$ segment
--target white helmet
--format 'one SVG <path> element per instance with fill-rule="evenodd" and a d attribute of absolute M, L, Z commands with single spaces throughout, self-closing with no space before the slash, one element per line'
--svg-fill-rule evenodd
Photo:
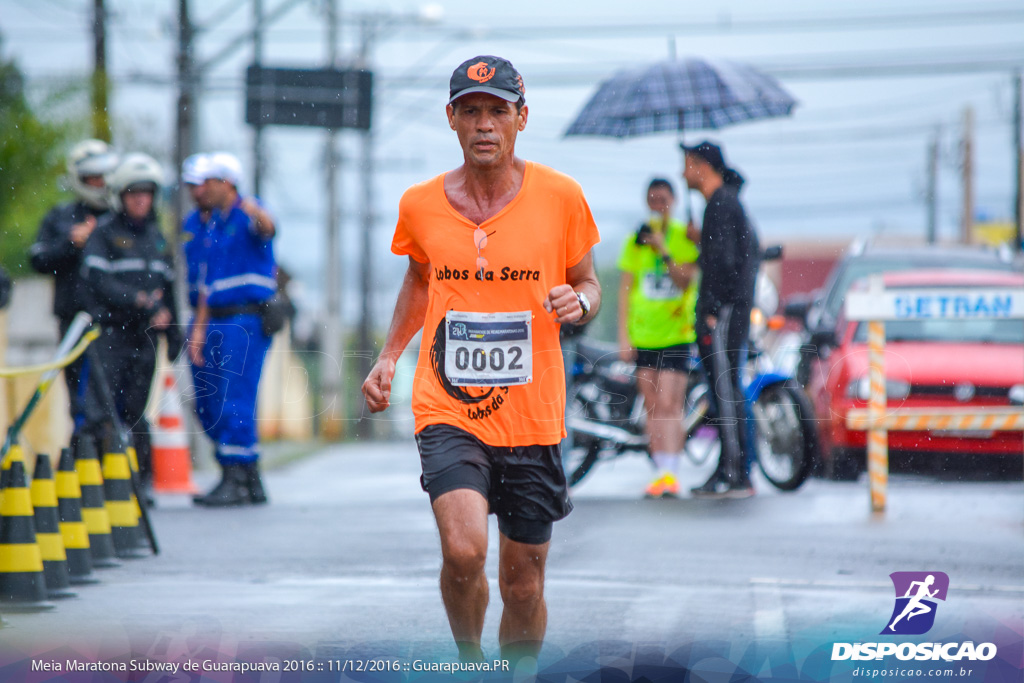
<path fill-rule="evenodd" d="M 163 172 L 159 163 L 148 155 L 140 153 L 133 153 L 125 156 L 115 170 L 106 177 L 110 206 L 116 211 L 121 211 L 123 207 L 120 196 L 134 185 L 150 184 L 155 195 L 163 183 Z"/>
<path fill-rule="evenodd" d="M 186 184 L 201 185 L 207 177 L 206 174 L 209 167 L 209 155 L 201 153 L 197 153 L 191 155 L 184 160 L 182 164 L 181 175 L 182 182 Z"/>
<path fill-rule="evenodd" d="M 76 144 L 70 151 L 67 159 L 68 183 L 79 199 L 91 207 L 100 210 L 108 208 L 108 196 L 106 188 L 90 186 L 82 181 L 83 177 L 94 176 L 106 176 L 114 170 L 118 163 L 118 156 L 107 143 L 96 139 L 86 139 Z"/>
<path fill-rule="evenodd" d="M 240 187 L 242 178 L 242 165 L 238 158 L 234 155 L 227 152 L 215 152 L 208 155 L 208 165 L 206 170 L 205 177 L 209 179 L 218 179 L 223 180 L 235 186 L 236 190 Z"/>

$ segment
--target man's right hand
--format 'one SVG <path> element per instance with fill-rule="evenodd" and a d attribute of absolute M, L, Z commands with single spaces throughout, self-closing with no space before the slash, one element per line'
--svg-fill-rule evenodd
<path fill-rule="evenodd" d="M 69 235 L 70 240 L 76 248 L 82 249 L 96 226 L 96 217 L 89 215 L 82 222 L 74 224 L 71 228 Z"/>
<path fill-rule="evenodd" d="M 381 357 L 376 363 L 361 387 L 368 407 L 371 413 L 381 412 L 389 407 L 389 402 L 393 377 L 396 371 L 396 363 L 392 360 Z"/>

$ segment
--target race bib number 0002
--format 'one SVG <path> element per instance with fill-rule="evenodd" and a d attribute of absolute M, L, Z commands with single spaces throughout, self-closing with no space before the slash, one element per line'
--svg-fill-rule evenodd
<path fill-rule="evenodd" d="M 446 317 L 445 374 L 454 386 L 506 386 L 532 383 L 532 315 L 530 311 L 503 313 L 483 313 L 448 311 Z"/>

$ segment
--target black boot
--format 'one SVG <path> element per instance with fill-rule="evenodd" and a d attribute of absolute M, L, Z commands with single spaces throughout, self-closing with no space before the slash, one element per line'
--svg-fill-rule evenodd
<path fill-rule="evenodd" d="M 247 483 L 247 475 L 245 466 L 235 464 L 224 466 L 222 478 L 216 487 L 204 496 L 198 496 L 193 499 L 195 504 L 208 507 L 224 507 L 244 505 L 250 503 L 250 498 Z"/>
<path fill-rule="evenodd" d="M 265 504 L 268 500 L 264 489 L 259 470 L 258 461 L 255 461 L 246 465 L 247 488 L 250 500 L 252 504 Z"/>

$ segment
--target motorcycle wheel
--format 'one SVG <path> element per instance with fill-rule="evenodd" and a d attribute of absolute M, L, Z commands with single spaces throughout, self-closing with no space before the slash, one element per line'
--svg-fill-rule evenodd
<path fill-rule="evenodd" d="M 812 407 L 806 395 L 793 380 L 782 384 L 773 385 L 765 388 L 753 406 L 755 422 L 755 447 L 759 466 L 763 474 L 774 486 L 784 491 L 793 491 L 803 484 L 813 470 L 816 451 L 816 435 Z"/>
<path fill-rule="evenodd" d="M 574 444 L 562 452 L 562 462 L 569 488 L 573 487 L 586 477 L 598 460 L 600 452 L 600 441 L 589 441 L 582 444 Z"/>

